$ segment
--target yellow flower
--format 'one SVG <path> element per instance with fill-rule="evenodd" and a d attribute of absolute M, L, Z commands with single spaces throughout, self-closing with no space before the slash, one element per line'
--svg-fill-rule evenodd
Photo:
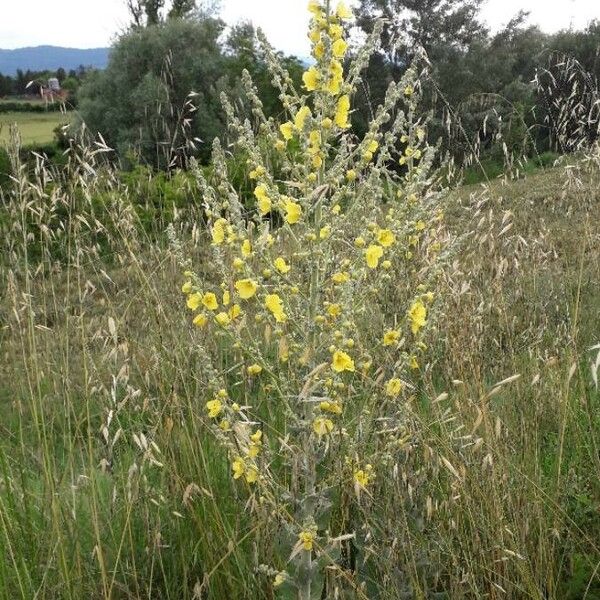
<path fill-rule="evenodd" d="M 415 370 L 419 368 L 419 364 L 417 359 L 415 355 L 411 356 L 409 361 L 409 365 L 411 369 Z"/>
<path fill-rule="evenodd" d="M 291 267 L 288 265 L 283 257 L 279 257 L 274 261 L 274 265 L 276 268 L 280 273 L 285 274 L 289 272 Z"/>
<path fill-rule="evenodd" d="M 321 14 L 322 10 L 322 8 L 320 4 L 317 0 L 310 0 L 308 4 L 308 10 L 315 15 L 317 15 Z"/>
<path fill-rule="evenodd" d="M 339 372 L 347 371 L 354 372 L 355 366 L 353 359 L 345 352 L 341 350 L 336 350 L 333 355 L 332 363 L 332 367 L 334 371 Z"/>
<path fill-rule="evenodd" d="M 373 153 L 375 153 L 379 147 L 379 143 L 375 140 L 371 140 L 368 144 L 366 148 L 368 152 Z"/>
<path fill-rule="evenodd" d="M 416 335 L 421 328 L 426 324 L 427 310 L 425 306 L 421 300 L 417 299 L 412 305 L 409 310 L 408 314 L 411 326 L 412 333 Z"/>
<path fill-rule="evenodd" d="M 262 198 L 268 197 L 268 189 L 266 185 L 265 184 L 261 184 L 255 187 L 254 193 L 255 197 L 259 200 Z"/>
<path fill-rule="evenodd" d="M 271 211 L 272 203 L 270 198 L 268 197 L 264 197 L 259 200 L 258 199 L 258 204 L 259 212 L 263 215 L 267 214 Z"/>
<path fill-rule="evenodd" d="M 322 124 L 323 129 L 327 129 L 325 130 L 331 129 L 332 125 L 333 127 L 333 122 L 330 118 L 326 117 L 328 118 L 323 119 Z"/>
<path fill-rule="evenodd" d="M 332 45 L 332 52 L 334 57 L 338 58 L 342 58 L 345 56 L 348 46 L 347 42 L 342 39 L 337 39 Z"/>
<path fill-rule="evenodd" d="M 387 270 L 391 268 L 392 266 L 392 264 L 390 260 L 384 260 L 382 263 L 382 267 Z"/>
<path fill-rule="evenodd" d="M 188 280 L 188 281 L 185 282 L 182 287 L 181 290 L 184 294 L 188 294 L 192 292 L 193 286 L 192 287 L 192 282 Z"/>
<path fill-rule="evenodd" d="M 294 126 L 292 122 L 288 121 L 280 125 L 280 130 L 285 140 L 288 141 L 293 137 L 293 128 Z"/>
<path fill-rule="evenodd" d="M 347 180 L 351 182 L 356 180 L 357 176 L 357 174 L 355 170 L 351 169 L 349 170 L 347 170 L 346 175 Z"/>
<path fill-rule="evenodd" d="M 250 484 L 255 483 L 258 479 L 258 471 L 255 466 L 251 466 L 246 470 L 245 475 L 246 482 Z"/>
<path fill-rule="evenodd" d="M 218 307 L 218 302 L 215 294 L 211 292 L 206 292 L 202 298 L 202 304 L 209 310 L 215 311 Z"/>
<path fill-rule="evenodd" d="M 240 297 L 245 300 L 252 298 L 255 294 L 257 290 L 258 286 L 254 280 L 250 279 L 244 279 L 236 281 L 234 285 Z"/>
<path fill-rule="evenodd" d="M 342 408 L 339 402 L 333 401 L 322 401 L 318 407 L 325 412 L 327 412 L 338 415 L 342 414 Z"/>
<path fill-rule="evenodd" d="M 336 8 L 336 16 L 343 20 L 348 20 L 353 18 L 353 14 L 350 8 L 343 2 L 339 2 Z"/>
<path fill-rule="evenodd" d="M 254 443 L 259 444 L 263 442 L 261 442 L 262 438 L 262 430 L 257 430 L 255 433 L 250 436 L 250 438 Z"/>
<path fill-rule="evenodd" d="M 383 250 L 381 246 L 375 245 L 370 245 L 365 252 L 365 256 L 367 264 L 369 268 L 373 269 L 377 268 L 379 263 L 379 259 L 383 256 Z"/>
<path fill-rule="evenodd" d="M 229 305 L 230 301 L 230 292 L 227 290 L 226 289 L 223 293 L 222 300 L 222 304 L 225 306 Z"/>
<path fill-rule="evenodd" d="M 359 248 L 365 247 L 366 243 L 363 237 L 359 236 L 360 237 L 355 238 L 354 243 L 355 246 Z"/>
<path fill-rule="evenodd" d="M 223 243 L 225 239 L 225 229 L 228 224 L 226 220 L 221 218 L 216 221 L 213 226 L 211 234 L 212 234 L 212 240 L 214 245 L 219 245 Z"/>
<path fill-rule="evenodd" d="M 341 306 L 338 304 L 331 304 L 327 307 L 327 311 L 329 315 L 335 318 L 341 314 L 342 310 Z"/>
<path fill-rule="evenodd" d="M 229 315 L 225 312 L 220 312 L 215 316 L 215 320 L 219 325 L 223 326 L 227 326 L 231 321 L 231 319 Z"/>
<path fill-rule="evenodd" d="M 334 426 L 333 422 L 329 419 L 324 417 L 316 417 L 313 422 L 313 429 L 318 436 L 322 436 L 327 434 L 332 431 Z"/>
<path fill-rule="evenodd" d="M 387 229 L 383 229 L 378 232 L 377 236 L 377 240 L 380 245 L 384 247 L 388 247 L 392 245 L 395 241 L 395 235 L 391 230 Z"/>
<path fill-rule="evenodd" d="M 283 309 L 282 299 L 276 294 L 268 294 L 265 299 L 265 307 L 272 313 L 274 317 L 277 322 L 284 322 L 287 318 L 287 317 Z"/>
<path fill-rule="evenodd" d="M 343 35 L 343 28 L 341 25 L 337 24 L 331 24 L 329 28 L 329 33 L 332 39 L 335 40 L 340 39 Z"/>
<path fill-rule="evenodd" d="M 285 201 L 284 208 L 286 212 L 285 220 L 290 224 L 296 224 L 300 220 L 302 213 L 302 207 L 297 203 L 290 199 Z"/>
<path fill-rule="evenodd" d="M 241 247 L 241 251 L 242 255 L 244 258 L 248 258 L 252 253 L 252 247 L 251 242 L 247 239 L 245 239 L 242 244 Z"/>
<path fill-rule="evenodd" d="M 410 84 L 406 86 L 404 90 L 404 94 L 408 97 L 412 96 L 414 92 L 414 87 Z"/>
<path fill-rule="evenodd" d="M 366 488 L 369 483 L 370 478 L 369 471 L 361 469 L 355 471 L 353 477 L 354 477 L 354 481 L 358 486 L 362 488 Z"/>
<path fill-rule="evenodd" d="M 336 95 L 340 92 L 343 81 L 343 67 L 340 61 L 336 59 L 331 61 L 330 68 L 330 77 L 323 89 L 332 95 Z"/>
<path fill-rule="evenodd" d="M 334 283 L 339 284 L 341 284 L 347 282 L 350 278 L 349 274 L 347 272 L 343 271 L 342 272 L 338 272 L 332 275 L 332 279 Z"/>
<path fill-rule="evenodd" d="M 249 375 L 256 375 L 260 374 L 263 370 L 261 366 L 257 364 L 254 364 L 247 367 L 247 371 Z"/>
<path fill-rule="evenodd" d="M 348 119 L 350 107 L 350 99 L 348 95 L 344 95 L 339 98 L 336 109 L 335 120 L 337 126 L 343 129 L 348 128 L 350 125 Z M 348 179 L 352 180 L 356 178 L 355 176 L 351 179 L 348 176 L 349 170 L 347 174 Z M 355 175 L 354 171 L 352 171 Z"/>
<path fill-rule="evenodd" d="M 210 418 L 215 418 L 221 413 L 222 409 L 222 402 L 218 398 L 214 398 L 216 399 L 211 400 L 206 403 L 206 407 L 208 414 Z"/>
<path fill-rule="evenodd" d="M 248 449 L 247 453 L 250 458 L 255 458 L 259 456 L 260 452 L 260 446 L 255 444 L 251 442 L 248 448 Z"/>
<path fill-rule="evenodd" d="M 224 431 L 229 431 L 231 427 L 229 420 L 225 419 L 223 419 L 219 424 L 219 428 Z"/>
<path fill-rule="evenodd" d="M 321 37 L 321 33 L 320 33 L 319 29 L 311 29 L 309 32 L 308 36 L 311 42 L 315 43 L 314 44 L 318 43 Z"/>
<path fill-rule="evenodd" d="M 330 225 L 326 225 L 320 229 L 319 236 L 321 240 L 327 239 L 331 234 L 331 227 Z"/>
<path fill-rule="evenodd" d="M 204 314 L 200 313 L 193 320 L 193 324 L 200 328 L 205 326 L 208 320 L 206 316 Z"/>
<path fill-rule="evenodd" d="M 233 476 L 236 480 L 240 478 L 244 473 L 247 468 L 244 461 L 240 456 L 234 460 L 232 464 Z"/>
<path fill-rule="evenodd" d="M 265 169 L 263 166 L 259 166 L 255 169 L 251 171 L 250 170 L 249 177 L 251 179 L 256 179 L 263 176 L 265 173 Z"/>
<path fill-rule="evenodd" d="M 202 295 L 199 293 L 194 293 L 189 295 L 186 302 L 187 306 L 190 310 L 194 311 L 198 309 L 202 301 Z"/>
<path fill-rule="evenodd" d="M 400 332 L 397 330 L 387 330 L 384 335 L 383 342 L 384 346 L 387 346 L 395 344 L 399 339 L 400 337 Z"/>
<path fill-rule="evenodd" d="M 386 384 L 385 390 L 387 395 L 391 397 L 397 397 L 400 393 L 402 391 L 403 385 L 401 380 L 397 378 L 391 378 Z"/>
<path fill-rule="evenodd" d="M 323 43 L 322 42 L 318 42 L 315 46 L 313 50 L 313 55 L 317 60 L 321 60 L 323 57 L 325 53 L 325 47 Z"/>
<path fill-rule="evenodd" d="M 310 108 L 307 106 L 302 106 L 298 111 L 295 117 L 294 122 L 295 128 L 299 131 L 303 131 L 306 119 L 312 115 Z"/>
<path fill-rule="evenodd" d="M 308 69 L 303 75 L 302 79 L 306 90 L 309 91 L 315 91 L 318 87 L 320 76 L 318 70 L 313 66 Z"/>
<path fill-rule="evenodd" d="M 321 142 L 321 132 L 318 130 L 312 130 L 309 135 L 309 142 L 312 147 L 311 152 L 316 152 L 320 148 Z"/>
<path fill-rule="evenodd" d="M 233 267 L 236 271 L 240 271 L 242 270 L 244 265 L 244 261 L 240 258 L 239 257 L 235 257 L 232 263 Z"/>
<path fill-rule="evenodd" d="M 281 586 L 286 580 L 287 579 L 287 575 L 285 571 L 277 573 L 273 581 L 273 587 L 277 588 Z"/>
<path fill-rule="evenodd" d="M 312 551 L 315 537 L 312 531 L 301 531 L 298 536 L 299 541 L 302 545 L 302 548 L 307 551 Z"/>
<path fill-rule="evenodd" d="M 235 320 L 241 313 L 241 309 L 239 305 L 238 304 L 234 304 L 228 311 L 228 315 L 231 320 Z"/>

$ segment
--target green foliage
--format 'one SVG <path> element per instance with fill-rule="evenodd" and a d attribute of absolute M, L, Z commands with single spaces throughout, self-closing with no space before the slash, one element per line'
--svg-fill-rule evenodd
<path fill-rule="evenodd" d="M 0 190 L 8 185 L 12 171 L 10 160 L 8 153 L 5 148 L 0 146 Z"/>
<path fill-rule="evenodd" d="M 357 23 L 368 33 L 379 16 L 387 16 L 381 54 L 373 59 L 363 79 L 365 89 L 356 97 L 359 108 L 353 119 L 355 126 L 362 130 L 372 108 L 380 102 L 385 89 L 385 82 L 400 76 L 419 46 L 425 50 L 432 64 L 432 74 L 429 81 L 424 83 L 424 93 L 434 113 L 432 136 L 441 138 L 443 146 L 460 164 L 477 156 L 495 163 L 529 157 L 546 150 L 572 151 L 580 142 L 588 143 L 597 137 L 595 78 L 600 74 L 597 50 L 600 39 L 600 24 L 593 22 L 583 31 L 562 31 L 554 35 L 544 34 L 538 27 L 526 25 L 527 14 L 521 11 L 501 31 L 491 36 L 478 22 L 479 0 L 434 1 L 426 4 L 409 0 L 362 0 Z M 588 113 L 590 125 L 583 135 L 576 133 L 583 111 Z M 575 58 L 581 69 L 559 68 Z M 548 94 L 549 85 L 557 89 Z M 538 86 L 531 82 L 539 77 Z M 569 123 L 569 114 L 575 115 Z"/>
<path fill-rule="evenodd" d="M 0 101 L 0 114 L 5 113 L 21 112 L 26 113 L 36 113 L 59 112 L 64 110 L 63 104 L 56 102 L 52 103 L 38 102 L 28 102 L 7 100 L 5 101 Z"/>
<path fill-rule="evenodd" d="M 383 51 L 388 59 L 393 65 L 404 68 L 409 64 L 418 47 L 422 47 L 433 60 L 445 58 L 455 50 L 467 47 L 475 39 L 481 37 L 484 31 L 483 26 L 477 20 L 477 14 L 483 0 L 431 0 L 425 3 L 418 0 L 361 0 L 357 16 L 359 25 L 368 32 L 372 31 L 375 24 L 381 18 L 385 19 L 382 40 Z"/>
<path fill-rule="evenodd" d="M 122 36 L 114 46 L 107 69 L 91 75 L 79 91 L 81 117 L 92 132 L 101 132 L 107 143 L 118 150 L 123 157 L 129 149 L 146 162 L 161 168 L 169 167 L 173 160 L 177 161 L 192 139 L 201 157 L 206 157 L 210 149 L 210 141 L 223 130 L 219 107 L 219 93 L 223 87 L 223 61 L 218 42 L 224 26 L 219 20 L 206 18 L 201 20 L 171 20 L 164 24 L 134 30 Z"/>
<path fill-rule="evenodd" d="M 256 29 L 250 22 L 242 22 L 232 27 L 227 38 L 225 45 L 226 62 L 230 88 L 228 95 L 244 99 L 245 95 L 240 82 L 240 75 L 245 69 L 249 73 L 256 87 L 266 115 L 278 117 L 283 113 L 283 107 L 277 90 L 272 84 L 272 76 L 267 67 L 267 58 L 261 45 L 258 41 Z M 294 57 L 286 57 L 279 52 L 278 58 L 289 75 L 294 85 L 300 87 L 304 68 L 302 63 Z M 255 118 L 250 111 L 247 116 L 251 119 Z"/>

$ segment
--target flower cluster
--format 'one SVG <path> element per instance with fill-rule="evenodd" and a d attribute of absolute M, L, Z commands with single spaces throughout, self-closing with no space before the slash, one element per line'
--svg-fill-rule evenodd
<path fill-rule="evenodd" d="M 404 446 L 410 422 L 410 402 L 426 347 L 424 338 L 434 313 L 435 283 L 443 250 L 442 215 L 428 173 L 434 155 L 426 140 L 426 123 L 415 118 L 419 86 L 417 70 L 411 67 L 401 82 L 392 84 L 366 135 L 360 140 L 351 134 L 352 98 L 360 75 L 356 67 L 345 70 L 348 47 L 344 29 L 353 13 L 341 2 L 329 12 L 320 1 L 310 0 L 310 38 L 315 62 L 302 76 L 304 95 L 294 88 L 292 80 L 266 49 L 288 118 L 281 126 L 263 117 L 257 133 L 237 116 L 229 101 L 224 100 L 236 151 L 247 158 L 247 176 L 252 189 L 251 198 L 242 198 L 229 181 L 227 160 L 217 140 L 213 148 L 214 176 L 210 182 L 198 171 L 198 182 L 204 194 L 211 252 L 202 277 L 188 270 L 182 287 L 199 339 L 211 361 L 205 417 L 229 455 L 233 480 L 245 483 L 249 493 L 260 493 L 261 507 L 270 502 L 294 541 L 292 556 L 299 556 L 305 565 L 294 574 L 275 569 L 277 586 L 311 586 L 308 566 L 314 553 L 327 552 L 327 541 L 316 524 L 322 516 L 316 500 L 333 482 L 322 478 L 322 466 L 352 457 L 352 468 L 337 470 L 337 485 L 355 492 L 356 501 L 363 504 L 376 492 L 376 473 L 386 461 L 377 458 Z M 243 78 L 256 115 L 262 115 L 260 101 L 247 75 Z M 303 491 L 291 502 L 289 489 Z M 409 110 L 395 110 L 403 102 Z"/>

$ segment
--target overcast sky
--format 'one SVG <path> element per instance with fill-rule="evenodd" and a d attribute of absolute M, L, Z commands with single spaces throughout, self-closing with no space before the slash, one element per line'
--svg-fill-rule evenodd
<path fill-rule="evenodd" d="M 46 44 L 85 48 L 109 45 L 113 36 L 127 24 L 127 14 L 124 8 L 124 0 L 0 0 L 2 18 L 0 22 L 0 48 L 13 48 Z M 222 0 L 222 16 L 229 23 L 234 23 L 241 19 L 249 19 L 264 29 L 272 44 L 287 53 L 305 56 L 309 54 L 308 43 L 305 36 L 308 14 L 306 10 L 307 0 Z M 576 27 L 583 27 L 593 18 L 600 18 L 600 0 L 487 0 L 482 16 L 494 31 L 505 23 L 521 8 L 531 12 L 530 22 L 540 25 L 543 30 L 550 32 L 569 27 L 571 23 Z"/>

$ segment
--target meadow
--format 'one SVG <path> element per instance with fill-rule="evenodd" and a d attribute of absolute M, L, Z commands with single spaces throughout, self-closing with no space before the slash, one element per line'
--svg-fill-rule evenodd
<path fill-rule="evenodd" d="M 55 138 L 54 130 L 59 126 L 66 124 L 70 121 L 70 116 L 66 116 L 58 112 L 39 113 L 17 112 L 10 112 L 4 113 L 0 112 L 0 144 L 6 145 L 10 138 L 10 126 L 17 125 L 21 138 L 23 146 L 41 146 L 52 143 Z"/>
<path fill-rule="evenodd" d="M 232 137 L 224 145 L 216 140 L 208 167 L 189 159 L 186 170 L 157 175 L 147 168 L 121 173 L 101 140 L 73 139 L 60 170 L 37 155 L 27 161 L 10 146 L 12 177 L 0 197 L 0 598 L 196 599 L 518 599 L 559 600 L 600 599 L 600 285 L 600 147 L 592 144 L 515 179 L 508 174 L 473 186 L 450 180 L 419 109 L 421 69 L 414 66 L 389 91 L 363 139 L 353 137 L 349 121 L 354 78 L 369 56 L 361 54 L 344 81 L 342 30 L 325 23 L 324 47 L 336 49 L 337 59 L 325 54 L 304 74 L 305 93 L 294 90 L 272 54 L 268 56 L 289 121 L 267 119 L 248 74 L 241 79 L 255 122 L 251 123 L 223 98 Z M 320 4 L 311 2 L 314 28 L 323 22 Z M 341 4 L 333 25 L 349 18 Z"/>

